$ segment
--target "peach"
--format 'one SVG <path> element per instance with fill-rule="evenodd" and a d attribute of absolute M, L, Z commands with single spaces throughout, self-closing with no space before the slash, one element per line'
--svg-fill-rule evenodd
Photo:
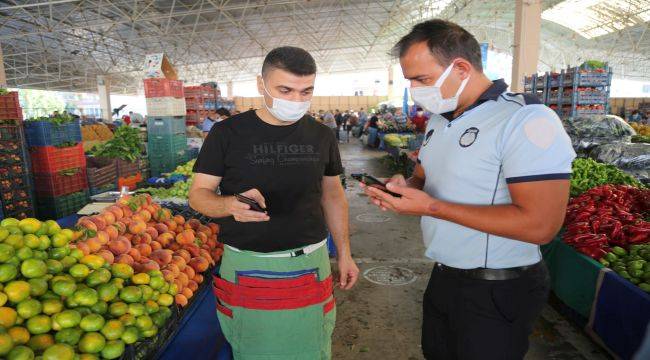
<path fill-rule="evenodd" d="M 199 225 L 197 229 L 195 230 L 199 233 L 203 233 L 208 237 L 213 235 L 212 230 L 207 226 L 203 225 Z"/>
<path fill-rule="evenodd" d="M 115 214 L 112 212 L 106 210 L 102 212 L 101 215 L 104 219 L 108 225 L 106 226 L 111 225 L 117 221 Z"/>
<path fill-rule="evenodd" d="M 182 307 L 185 307 L 188 303 L 188 299 L 182 294 L 176 294 L 174 300 L 175 298 L 175 303 Z"/>
<path fill-rule="evenodd" d="M 121 254 L 123 255 L 119 255 L 115 260 L 116 263 L 120 263 L 127 264 L 131 266 L 134 264 L 134 260 L 130 255 L 126 254 Z"/>
<path fill-rule="evenodd" d="M 169 229 L 164 223 L 157 223 L 154 227 L 158 234 L 161 234 L 166 232 L 170 230 Z M 154 238 L 156 238 L 157 236 L 154 237 L 152 234 L 153 239 Z"/>
<path fill-rule="evenodd" d="M 168 231 L 175 231 L 179 226 L 176 222 L 168 220 L 162 222 L 166 225 L 168 229 Z"/>
<path fill-rule="evenodd" d="M 104 230 L 107 225 L 106 222 L 102 216 L 93 216 L 89 218 L 96 226 L 98 230 Z"/>
<path fill-rule="evenodd" d="M 194 280 L 197 284 L 201 284 L 202 283 L 204 279 L 203 275 L 199 274 L 195 274 L 194 278 L 191 280 Z"/>
<path fill-rule="evenodd" d="M 211 222 L 209 223 L 208 224 L 208 228 L 209 226 L 212 231 L 212 233 L 216 235 L 219 234 L 220 230 L 220 228 L 218 224 Z"/>
<path fill-rule="evenodd" d="M 183 245 L 188 245 L 193 243 L 195 239 L 195 235 L 193 231 L 191 230 L 184 230 L 184 231 L 177 235 L 176 238 L 176 242 Z"/>
<path fill-rule="evenodd" d="M 161 271 L 165 280 L 169 282 L 173 282 L 177 279 L 176 278 L 173 272 L 169 270 L 164 269 Z"/>
<path fill-rule="evenodd" d="M 153 251 L 158 250 L 163 248 L 161 244 L 157 241 L 153 241 L 149 244 L 151 247 Z"/>
<path fill-rule="evenodd" d="M 129 250 L 128 255 L 129 255 L 134 259 L 132 260 L 136 261 L 136 262 L 140 260 L 141 256 L 140 252 L 135 248 L 131 248 L 131 250 Z"/>
<path fill-rule="evenodd" d="M 189 279 L 187 275 L 186 274 L 179 271 L 179 272 L 176 276 L 176 278 L 180 280 L 182 282 L 183 286 L 187 286 Z"/>
<path fill-rule="evenodd" d="M 197 230 L 201 224 L 199 220 L 195 219 L 190 219 L 188 222 L 193 230 Z"/>
<path fill-rule="evenodd" d="M 208 241 L 208 237 L 205 233 L 201 232 L 197 232 L 199 233 L 196 233 L 196 236 L 202 245 L 207 243 Z"/>
<path fill-rule="evenodd" d="M 186 245 L 184 248 L 190 253 L 192 258 L 200 256 L 200 248 L 195 245 L 191 244 L 193 245 Z"/>
<path fill-rule="evenodd" d="M 167 246 L 167 248 L 173 251 L 175 251 L 181 248 L 181 245 L 175 242 L 173 242 Z"/>
<path fill-rule="evenodd" d="M 98 230 L 97 225 L 87 217 L 81 217 L 77 223 L 78 226 L 89 230 L 96 231 Z"/>
<path fill-rule="evenodd" d="M 130 217 L 132 221 L 142 221 L 146 223 L 145 217 L 141 216 L 140 212 L 137 213 L 134 213 L 134 215 Z"/>
<path fill-rule="evenodd" d="M 97 233 L 97 237 L 101 245 L 105 245 L 106 244 L 110 241 L 110 237 L 107 231 L 98 231 Z M 111 229 L 115 229 L 114 227 L 110 226 L 109 226 L 105 229 L 113 228 Z"/>
<path fill-rule="evenodd" d="M 184 217 L 180 215 L 175 215 L 173 218 L 173 219 L 177 224 L 182 225 L 186 222 Z"/>
<path fill-rule="evenodd" d="M 149 256 L 152 252 L 153 251 L 150 245 L 145 243 L 141 243 L 135 247 L 139 252 L 141 255 L 142 256 Z"/>
<path fill-rule="evenodd" d="M 208 250 L 202 249 L 200 251 L 200 256 L 205 259 L 213 265 L 214 265 L 214 263 L 211 255 Z"/>
<path fill-rule="evenodd" d="M 187 264 L 190 261 L 192 256 L 191 255 L 188 251 L 184 249 L 181 249 L 176 251 L 176 255 L 177 255 L 183 258 Z"/>
<path fill-rule="evenodd" d="M 154 270 L 159 270 L 160 268 L 158 263 L 152 260 L 149 260 L 149 261 L 142 263 L 142 268 L 143 272 L 146 272 Z"/>
<path fill-rule="evenodd" d="M 119 236 L 119 232 L 117 228 L 114 224 L 110 226 L 108 226 L 106 227 L 105 232 L 107 233 L 109 240 L 115 240 Z"/>
<path fill-rule="evenodd" d="M 209 239 L 206 244 L 208 248 L 209 249 L 216 248 L 217 246 L 217 242 L 214 240 L 213 239 Z"/>
<path fill-rule="evenodd" d="M 103 249 L 96 253 L 98 255 L 104 258 L 107 263 L 111 264 L 113 263 L 115 258 L 114 257 L 113 253 L 108 250 Z"/>
<path fill-rule="evenodd" d="M 133 211 L 131 209 L 128 205 L 120 205 L 120 209 L 121 209 L 124 215 L 122 216 L 125 218 L 129 218 L 133 215 Z"/>
<path fill-rule="evenodd" d="M 134 262 L 131 266 L 136 274 L 139 273 L 143 272 L 143 265 L 137 262 Z"/>
<path fill-rule="evenodd" d="M 199 257 L 195 257 L 190 260 L 189 264 L 195 271 L 200 273 L 204 272 L 208 269 L 210 264 L 209 263 L 206 259 Z"/>
<path fill-rule="evenodd" d="M 165 266 L 165 269 L 172 271 L 173 274 L 178 278 L 178 277 L 181 272 L 176 265 L 172 264 L 169 264 Z"/>
<path fill-rule="evenodd" d="M 145 232 L 146 230 L 146 223 L 141 220 L 135 220 L 130 224 L 128 226 L 128 230 L 133 234 L 141 234 Z"/>
<path fill-rule="evenodd" d="M 172 259 L 172 251 L 170 250 L 162 249 L 153 250 L 149 257 L 153 260 L 157 262 L 161 267 L 170 263 Z"/>
<path fill-rule="evenodd" d="M 185 266 L 184 269 L 182 269 L 178 268 L 185 273 L 188 277 L 189 279 L 193 279 L 196 274 L 196 273 L 193 268 L 189 266 Z"/>
<path fill-rule="evenodd" d="M 152 217 L 152 215 L 149 211 L 145 210 L 143 210 L 139 212 L 140 217 L 146 222 L 150 221 Z"/>
<path fill-rule="evenodd" d="M 90 253 L 94 253 L 98 252 L 101 248 L 102 245 L 100 241 L 97 237 L 95 237 L 88 239 L 86 242 L 90 250 Z"/>
<path fill-rule="evenodd" d="M 155 240 L 158 241 L 164 247 L 165 247 L 173 241 L 174 237 L 173 233 L 167 232 L 157 236 L 159 237 Z"/>
<path fill-rule="evenodd" d="M 137 245 L 143 242 L 141 235 L 133 235 L 133 238 L 132 236 L 131 241 L 132 245 Z"/>
<path fill-rule="evenodd" d="M 127 228 L 125 223 L 121 221 L 116 221 L 112 226 L 117 230 L 118 234 L 123 234 L 126 232 Z"/>
<path fill-rule="evenodd" d="M 179 279 L 174 279 L 170 282 L 172 282 L 177 285 L 178 292 L 181 292 L 182 290 L 185 286 Z"/>
<path fill-rule="evenodd" d="M 159 233 L 157 229 L 153 227 L 149 226 L 148 226 L 145 231 L 146 233 L 150 235 L 152 239 L 156 239 L 159 235 Z"/>
<path fill-rule="evenodd" d="M 82 251 L 84 255 L 87 255 L 91 253 L 89 245 L 85 242 L 77 242 L 76 244 L 76 248 Z"/>
<path fill-rule="evenodd" d="M 188 286 L 184 287 L 182 291 L 182 295 L 183 295 L 189 299 L 193 296 L 193 292 Z"/>
<path fill-rule="evenodd" d="M 182 271 L 186 268 L 187 265 L 185 259 L 177 255 L 173 255 L 175 256 L 172 256 L 172 260 L 171 263 L 175 265 Z"/>
<path fill-rule="evenodd" d="M 105 209 L 109 212 L 113 213 L 117 222 L 119 220 L 124 216 L 124 214 L 122 210 L 119 206 L 113 205 Z"/>
<path fill-rule="evenodd" d="M 198 289 L 198 285 L 195 281 L 191 280 L 189 280 L 187 287 L 194 292 Z"/>
<path fill-rule="evenodd" d="M 125 254 L 129 252 L 131 248 L 131 242 L 126 238 L 122 236 L 121 236 L 117 239 L 109 242 L 108 245 L 110 251 L 115 255 L 120 255 Z"/>

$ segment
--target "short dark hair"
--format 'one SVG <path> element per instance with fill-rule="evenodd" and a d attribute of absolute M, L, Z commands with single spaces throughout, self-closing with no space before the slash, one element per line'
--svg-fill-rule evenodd
<path fill-rule="evenodd" d="M 482 71 L 482 58 L 480 45 L 474 36 L 462 27 L 457 24 L 447 21 L 439 19 L 433 19 L 415 25 L 410 32 L 399 40 L 392 50 L 392 55 L 398 57 L 402 57 L 412 45 L 425 41 L 434 57 L 444 65 L 450 64 L 454 58 L 460 57 L 468 61 L 478 70 Z"/>
<path fill-rule="evenodd" d="M 221 107 L 217 109 L 216 112 L 218 114 L 221 116 L 225 116 L 230 117 L 231 115 L 230 111 L 228 109 Z"/>
<path fill-rule="evenodd" d="M 265 57 L 262 68 L 262 75 L 264 75 L 273 69 L 279 69 L 284 70 L 296 75 L 303 76 L 315 74 L 317 69 L 314 58 L 305 50 L 301 48 L 288 46 L 274 48 Z"/>

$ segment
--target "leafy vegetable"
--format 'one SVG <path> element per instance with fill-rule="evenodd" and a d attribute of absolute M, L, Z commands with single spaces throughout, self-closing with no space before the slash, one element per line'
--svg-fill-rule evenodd
<path fill-rule="evenodd" d="M 51 117 L 38 117 L 30 118 L 26 121 L 47 121 L 52 123 L 56 125 L 60 125 L 65 123 L 74 121 L 75 120 L 71 115 L 67 114 L 58 114 L 58 115 Z"/>
<path fill-rule="evenodd" d="M 139 134 L 141 130 L 125 126 L 117 127 L 113 138 L 105 143 L 96 146 L 91 150 L 91 154 L 98 157 L 113 158 L 117 158 L 132 162 L 139 158 L 141 151 L 141 140 Z"/>
<path fill-rule="evenodd" d="M 620 184 L 629 185 L 642 188 L 644 187 L 640 182 L 633 177 L 625 173 L 613 165 L 599 163 L 591 159 L 585 158 L 578 158 L 573 163 L 571 182 L 571 196 L 577 196 L 588 190 L 600 185 L 611 184 Z"/>
<path fill-rule="evenodd" d="M 632 143 L 650 143 L 650 135 L 634 135 L 631 140 Z"/>

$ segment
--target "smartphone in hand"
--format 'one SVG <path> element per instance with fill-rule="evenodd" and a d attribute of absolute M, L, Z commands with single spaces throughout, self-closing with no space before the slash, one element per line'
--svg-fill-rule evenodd
<path fill-rule="evenodd" d="M 356 180 L 363 183 L 368 186 L 374 187 L 395 197 L 401 197 L 401 195 L 396 193 L 392 192 L 386 188 L 386 184 L 374 177 L 365 173 L 359 173 L 355 174 L 351 174 L 351 177 Z"/>
<path fill-rule="evenodd" d="M 250 206 L 250 209 L 254 211 L 267 213 L 267 209 L 262 207 L 258 202 L 252 199 L 247 197 L 240 194 L 235 194 L 236 199 L 240 202 L 244 203 Z"/>

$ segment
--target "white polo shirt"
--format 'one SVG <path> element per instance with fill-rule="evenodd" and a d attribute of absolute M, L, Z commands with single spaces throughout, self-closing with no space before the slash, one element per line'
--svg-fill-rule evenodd
<path fill-rule="evenodd" d="M 571 166 L 575 153 L 560 120 L 554 111 L 540 103 L 536 98 L 525 95 L 505 93 L 508 84 L 498 79 L 480 98 L 477 102 L 459 117 L 450 121 L 439 115 L 435 115 L 429 120 L 424 141 L 418 159 L 424 169 L 426 176 L 424 191 L 436 198 L 453 203 L 477 205 L 495 205 L 512 203 L 508 187 L 511 183 L 570 178 Z M 535 264 L 542 259 L 539 246 L 474 230 L 454 223 L 431 217 L 425 216 L 420 219 L 427 257 L 451 267 L 467 269 L 476 268 L 509 268 Z"/>

